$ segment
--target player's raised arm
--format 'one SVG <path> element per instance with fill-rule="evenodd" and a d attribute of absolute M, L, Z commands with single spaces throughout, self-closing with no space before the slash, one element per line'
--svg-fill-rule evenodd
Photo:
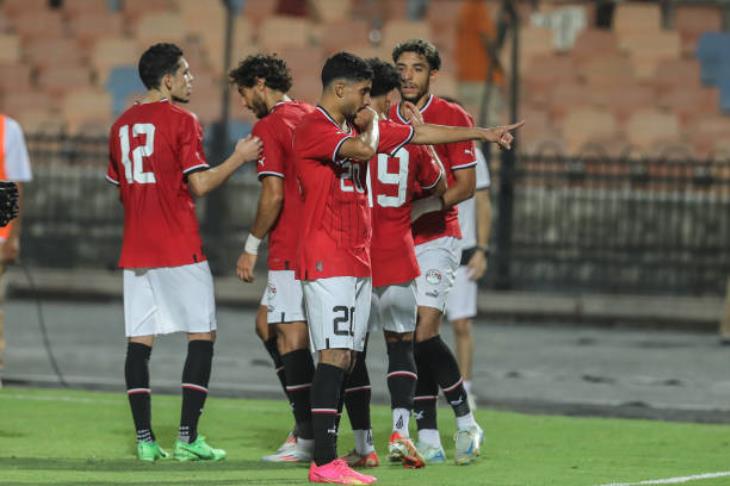
<path fill-rule="evenodd" d="M 372 108 L 368 107 L 359 111 L 354 123 L 363 131 L 359 136 L 348 139 L 342 144 L 338 152 L 339 158 L 348 158 L 365 161 L 369 160 L 376 155 L 379 141 L 379 116 Z"/>
<path fill-rule="evenodd" d="M 525 122 L 522 121 L 515 124 L 491 128 L 473 127 L 461 127 L 441 125 L 425 124 L 419 126 L 415 126 L 415 132 L 411 143 L 418 144 L 440 144 L 451 143 L 474 140 L 481 140 L 492 143 L 496 143 L 503 149 L 510 150 L 513 137 L 511 132 L 523 126 Z"/>
<path fill-rule="evenodd" d="M 217 166 L 201 171 L 190 173 L 187 177 L 188 183 L 192 193 L 197 197 L 202 197 L 225 182 L 238 168 L 246 162 L 258 159 L 262 149 L 262 145 L 261 140 L 257 137 L 250 136 L 238 141 L 232 154 L 224 162 Z"/>

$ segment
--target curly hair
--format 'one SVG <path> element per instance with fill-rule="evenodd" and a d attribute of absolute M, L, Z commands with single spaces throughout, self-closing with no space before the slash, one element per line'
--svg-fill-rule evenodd
<path fill-rule="evenodd" d="M 239 63 L 237 67 L 229 72 L 229 81 L 240 87 L 253 87 L 256 83 L 257 78 L 263 79 L 267 87 L 286 93 L 291 89 L 292 83 L 292 78 L 291 73 L 285 61 L 280 58 L 275 54 L 258 54 L 249 56 Z"/>
<path fill-rule="evenodd" d="M 425 57 L 431 70 L 439 70 L 441 66 L 441 60 L 440 55 L 436 47 L 431 43 L 422 39 L 410 39 L 410 40 L 397 44 L 392 51 L 393 62 L 397 62 L 399 57 L 406 52 L 413 52 L 421 55 Z"/>

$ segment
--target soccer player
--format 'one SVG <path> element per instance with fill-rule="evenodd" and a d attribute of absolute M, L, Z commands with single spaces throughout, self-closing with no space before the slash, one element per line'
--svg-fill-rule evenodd
<path fill-rule="evenodd" d="M 460 260 L 460 233 L 456 204 L 473 197 L 475 189 L 475 148 L 473 142 L 438 145 L 434 148 L 445 168 L 448 188 L 442 196 L 420 199 L 413 204 L 413 231 L 421 274 L 416 280 L 418 311 L 418 324 L 416 330 L 415 356 L 418 372 L 415 406 L 418 429 L 419 450 L 427 462 L 445 462 L 445 456 L 436 424 L 436 401 L 440 386 L 455 413 L 457 424 L 455 462 L 467 465 L 479 455 L 483 432 L 476 422 L 467 402 L 467 396 L 456 360 L 453 354 L 440 337 L 439 332 L 447 296 L 453 284 L 454 276 Z M 401 98 L 416 105 L 424 122 L 467 127 L 471 125 L 468 115 L 458 106 L 430 94 L 430 81 L 436 76 L 441 64 L 439 53 L 431 43 L 417 39 L 398 44 L 393 50 L 392 57 L 401 76 Z M 519 123 L 494 129 L 494 141 L 508 149 L 512 139 L 510 131 L 520 127 Z M 391 108 L 391 118 L 407 124 L 410 120 L 408 106 L 402 103 Z"/>
<path fill-rule="evenodd" d="M 445 178 L 441 178 L 441 166 L 432 157 L 428 149 L 410 144 L 427 144 L 479 139 L 495 141 L 500 129 L 486 129 L 466 127 L 453 127 L 421 124 L 415 127 L 409 144 L 390 154 L 380 153 L 369 162 L 368 191 L 372 213 L 373 238 L 371 244 L 372 277 L 375 288 L 370 315 L 370 330 L 383 326 L 385 332 L 389 356 L 389 368 L 388 381 L 393 410 L 393 433 L 389 442 L 389 456 L 391 460 L 401 460 L 408 467 L 416 468 L 425 465 L 408 436 L 408 421 L 414 398 L 416 371 L 413 354 L 413 333 L 416 327 L 416 304 L 414 279 L 419 273 L 411 230 L 411 202 L 416 192 L 440 195 L 446 190 Z M 373 447 L 369 413 L 370 383 L 363 352 L 356 361 L 345 388 L 345 403 L 355 436 L 355 449 L 343 458 L 351 467 L 375 467 L 380 463 Z M 374 73 L 371 95 L 371 104 L 378 114 L 381 140 L 399 127 L 387 118 L 387 114 L 400 84 L 400 76 L 394 66 L 378 59 L 369 59 L 368 64 Z M 417 110 L 414 106 L 408 107 L 414 116 Z M 363 125 L 357 117 L 354 124 Z"/>
<path fill-rule="evenodd" d="M 231 81 L 236 85 L 244 106 L 253 112 L 259 120 L 254 126 L 252 134 L 262 140 L 264 148 L 256 168 L 262 185 L 256 217 L 237 264 L 237 274 L 243 281 L 252 282 L 260 242 L 268 233 L 269 241 L 267 290 L 262 301 L 261 312 L 266 311 L 266 321 L 274 334 L 271 338 L 267 329 L 258 332 L 268 338 L 265 343 L 278 368 L 283 367 L 285 388 L 294 412 L 296 423 L 296 440 L 288 439 L 277 452 L 263 459 L 272 462 L 310 462 L 313 448 L 310 395 L 314 366 L 310 351 L 301 282 L 295 279 L 296 256 L 302 206 L 295 169 L 292 141 L 293 131 L 305 115 L 313 111 L 313 106 L 290 99 L 287 94 L 292 84 L 291 74 L 285 62 L 274 55 L 257 54 L 247 57 L 229 75 Z"/>
<path fill-rule="evenodd" d="M 181 50 L 175 44 L 154 44 L 144 52 L 139 61 L 139 76 L 148 90 L 145 98 L 124 112 L 113 125 L 110 132 L 107 181 L 118 187 L 124 210 L 124 234 L 119 265 L 123 270 L 125 333 L 128 339 L 125 373 L 128 396 L 137 435 L 137 455 L 140 460 L 152 462 L 169 456 L 157 443 L 151 424 L 151 407 L 148 363 L 156 336 L 176 332 L 186 332 L 188 341 L 187 356 L 182 375 L 182 407 L 178 438 L 174 447 L 174 457 L 179 461 L 220 460 L 225 457 L 225 451 L 211 447 L 197 431 L 197 425 L 206 399 L 213 354 L 216 326 L 213 280 L 201 243 L 192 194 L 199 198 L 222 184 L 242 164 L 259 156 L 261 144 L 257 137 L 240 140 L 229 158 L 214 168 L 209 167 L 203 152 L 201 127 L 195 115 L 175 105 L 188 102 L 191 96 L 193 76 Z"/>
<path fill-rule="evenodd" d="M 458 204 L 459 225 L 462 236 L 460 243 L 462 251 L 460 263 L 455 275 L 454 286 L 446 303 L 446 314 L 453 327 L 457 361 L 464 380 L 464 385 L 472 412 L 476 408 L 475 396 L 472 390 L 472 371 L 474 351 L 474 344 L 472 332 L 472 320 L 477 313 L 478 280 L 483 277 L 487 269 L 488 247 L 490 236 L 492 214 L 489 196 L 490 178 L 488 168 L 482 151 L 477 146 L 476 153 L 476 185 L 474 197 Z"/>

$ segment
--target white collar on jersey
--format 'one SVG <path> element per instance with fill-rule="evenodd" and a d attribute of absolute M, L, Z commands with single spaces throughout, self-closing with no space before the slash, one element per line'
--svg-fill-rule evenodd
<path fill-rule="evenodd" d="M 429 97 L 427 101 L 424 105 L 419 111 L 424 114 L 427 109 L 428 109 L 432 102 L 434 98 L 434 94 L 429 94 Z M 399 103 L 396 112 L 396 114 L 399 119 L 402 123 L 409 124 L 410 122 L 404 119 L 401 113 L 400 106 L 401 108 L 401 103 Z"/>
<path fill-rule="evenodd" d="M 334 118 L 328 113 L 326 109 L 317 104 L 316 109 L 321 113 L 332 123 L 340 130 L 346 130 L 351 132 L 352 128 L 346 120 L 345 122 L 345 126 L 344 127 L 338 124 Z"/>

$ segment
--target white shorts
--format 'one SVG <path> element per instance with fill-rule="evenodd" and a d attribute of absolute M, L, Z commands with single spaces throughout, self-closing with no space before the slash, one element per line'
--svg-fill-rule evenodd
<path fill-rule="evenodd" d="M 456 271 L 460 264 L 461 250 L 459 240 L 453 237 L 443 237 L 416 246 L 416 255 L 421 273 L 416 279 L 417 302 L 418 306 L 431 307 L 444 312 L 448 295 L 453 285 Z"/>
<path fill-rule="evenodd" d="M 127 337 L 168 334 L 176 332 L 203 333 L 217 330 L 213 280 L 207 261 L 182 266 L 141 269 L 125 269 L 123 273 L 123 287 L 125 326 L 125 333 Z"/>
<path fill-rule="evenodd" d="M 469 278 L 469 268 L 464 265 L 457 269 L 453 288 L 449 295 L 446 306 L 446 313 L 449 321 L 474 318 L 477 314 L 477 303 L 478 287 L 477 282 Z"/>
<path fill-rule="evenodd" d="M 416 289 L 415 280 L 405 284 L 378 287 L 373 290 L 369 327 L 369 331 L 373 332 L 379 329 L 397 333 L 403 333 L 414 332 L 416 328 L 417 318 Z"/>
<path fill-rule="evenodd" d="M 368 329 L 368 321 L 371 303 L 372 283 L 371 278 L 344 277 L 334 277 L 302 282 L 310 332 L 310 341 L 315 351 L 326 349 L 349 349 L 363 352 Z"/>
<path fill-rule="evenodd" d="M 304 309 L 304 300 L 301 281 L 295 279 L 295 272 L 288 270 L 270 270 L 268 273 L 267 287 L 261 301 L 261 305 L 267 307 L 267 323 L 274 324 L 306 321 L 306 317 Z"/>

